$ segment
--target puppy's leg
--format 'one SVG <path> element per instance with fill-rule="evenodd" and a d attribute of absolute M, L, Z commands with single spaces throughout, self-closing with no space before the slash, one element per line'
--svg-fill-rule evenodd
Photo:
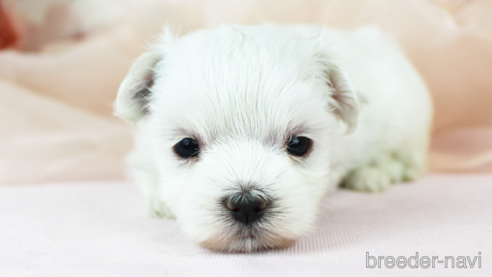
<path fill-rule="evenodd" d="M 427 132 L 426 135 L 421 138 L 414 141 L 413 147 L 402 147 L 397 153 L 397 158 L 402 162 L 404 166 L 404 170 L 402 174 L 402 181 L 408 182 L 416 179 L 425 173 L 427 169 L 427 156 L 429 145 L 430 138 L 428 134 L 431 132 Z"/>
<path fill-rule="evenodd" d="M 128 158 L 131 166 L 131 174 L 130 176 L 132 180 L 138 187 L 144 199 L 145 208 L 149 215 L 156 217 L 174 218 L 174 215 L 162 200 L 160 199 L 158 181 L 158 177 L 157 173 L 152 170 L 153 166 L 149 163 L 145 163 L 142 159 L 138 159 L 138 154 L 135 150 Z"/>
<path fill-rule="evenodd" d="M 370 163 L 355 169 L 349 172 L 343 181 L 343 185 L 348 188 L 360 191 L 373 192 L 380 192 L 386 190 L 391 184 L 405 181 L 413 181 L 424 173 L 426 168 L 427 139 L 423 139 L 414 141 L 414 147 L 402 147 L 398 150 L 393 151 L 392 153 L 379 158 Z"/>
<path fill-rule="evenodd" d="M 404 170 L 404 165 L 390 154 L 386 157 L 381 158 L 366 165 L 356 168 L 348 173 L 343 182 L 345 187 L 359 191 L 374 192 L 378 192 L 386 190 L 392 183 L 400 181 Z"/>
<path fill-rule="evenodd" d="M 155 182 L 150 182 L 144 178 L 135 178 L 135 182 L 136 182 L 144 199 L 144 203 L 147 213 L 151 216 L 155 217 L 172 218 L 176 218 L 164 202 L 160 199 L 158 190 Z"/>

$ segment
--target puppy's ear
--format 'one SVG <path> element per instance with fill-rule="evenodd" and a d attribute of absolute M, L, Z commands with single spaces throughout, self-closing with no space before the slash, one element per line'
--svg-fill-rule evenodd
<path fill-rule="evenodd" d="M 356 128 L 358 121 L 359 105 L 356 93 L 353 87 L 350 79 L 347 73 L 343 69 L 336 65 L 330 63 L 325 66 L 325 77 L 327 83 L 331 89 L 330 107 L 338 118 L 347 125 L 347 132 L 350 133 Z"/>
<path fill-rule="evenodd" d="M 152 87 L 154 83 L 155 75 L 155 66 L 164 58 L 157 51 L 145 53 L 136 60 L 131 69 L 119 87 L 118 94 L 114 106 L 114 114 L 127 122 L 134 124 L 140 120 L 148 111 L 148 104 L 151 97 Z"/>

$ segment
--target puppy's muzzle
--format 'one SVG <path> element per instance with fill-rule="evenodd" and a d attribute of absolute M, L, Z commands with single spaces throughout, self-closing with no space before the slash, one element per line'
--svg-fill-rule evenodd
<path fill-rule="evenodd" d="M 250 224 L 260 219 L 264 214 L 266 209 L 269 204 L 264 198 L 247 193 L 245 194 L 240 194 L 231 196 L 226 199 L 225 205 L 228 210 L 233 218 L 237 221 L 242 223 L 246 225 Z"/>

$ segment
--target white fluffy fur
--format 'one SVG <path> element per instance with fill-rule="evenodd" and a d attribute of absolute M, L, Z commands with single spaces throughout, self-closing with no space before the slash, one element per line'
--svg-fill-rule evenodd
<path fill-rule="evenodd" d="M 169 35 L 138 60 L 122 84 L 115 105 L 115 114 L 127 121 L 137 123 L 136 146 L 129 158 L 133 179 L 141 189 L 150 212 L 158 216 L 176 217 L 185 233 L 196 242 L 213 249 L 228 251 L 251 251 L 266 248 L 285 247 L 311 230 L 320 211 L 320 202 L 324 195 L 342 183 L 351 188 L 371 192 L 384 190 L 392 183 L 414 179 L 424 172 L 432 111 L 430 99 L 424 82 L 393 40 L 375 28 L 365 27 L 352 32 L 324 29 L 313 26 L 236 26 L 224 25 L 212 30 L 203 30 L 178 38 Z M 254 228 L 243 228 L 233 221 L 221 202 L 224 197 L 239 191 L 244 184 L 253 184 L 274 199 L 274 204 Z M 286 143 L 292 135 L 301 135 L 313 139 L 313 149 L 306 158 L 291 157 L 285 150 Z M 200 141 L 201 152 L 198 159 L 182 160 L 173 151 L 173 146 L 187 136 Z"/>

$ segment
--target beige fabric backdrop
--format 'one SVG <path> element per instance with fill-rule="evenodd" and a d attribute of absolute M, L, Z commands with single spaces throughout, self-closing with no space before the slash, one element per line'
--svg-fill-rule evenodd
<path fill-rule="evenodd" d="M 376 0 L 372 1 L 358 0 L 286 0 L 282 1 L 262 0 L 226 0 L 204 1 L 175 0 L 159 1 L 148 0 L 88 1 L 85 7 L 79 1 L 46 0 L 49 4 L 45 14 L 33 21 L 25 14 L 25 6 L 16 6 L 10 2 L 4 3 L 14 16 L 22 39 L 17 50 L 0 50 L 0 184 L 40 182 L 120 179 L 124 177 L 123 158 L 131 146 L 131 128 L 111 116 L 111 106 L 119 84 L 132 62 L 154 38 L 166 23 L 181 27 L 183 32 L 202 27 L 213 27 L 223 22 L 258 24 L 263 22 L 298 23 L 315 23 L 348 29 L 367 24 L 375 24 L 396 36 L 428 83 L 435 103 L 434 137 L 430 158 L 431 169 L 435 171 L 480 172 L 492 172 L 492 1 L 440 0 Z M 111 20 L 99 20 L 104 12 L 111 12 Z M 97 9 L 101 2 L 106 9 Z M 62 30 L 53 26 L 68 26 Z M 29 53 L 21 50 L 38 50 Z"/>

